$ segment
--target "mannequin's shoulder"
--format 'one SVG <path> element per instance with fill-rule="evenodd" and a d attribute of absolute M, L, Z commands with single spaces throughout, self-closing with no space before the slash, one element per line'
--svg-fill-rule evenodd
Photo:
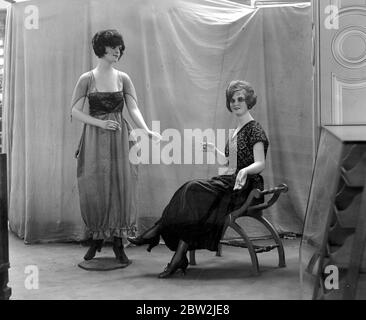
<path fill-rule="evenodd" d="M 125 72 L 117 69 L 115 69 L 119 76 L 120 77 L 125 81 L 127 81 L 125 80 L 131 81 L 131 79 L 129 75 Z"/>
<path fill-rule="evenodd" d="M 89 82 L 92 76 L 92 70 L 88 71 L 80 75 L 82 76 L 79 77 L 79 81 L 84 82 Z"/>

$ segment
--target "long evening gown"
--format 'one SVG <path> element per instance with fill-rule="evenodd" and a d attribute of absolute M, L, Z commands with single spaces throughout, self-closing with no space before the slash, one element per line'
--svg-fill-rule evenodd
<path fill-rule="evenodd" d="M 122 113 L 125 101 L 124 97 L 128 88 L 123 88 L 123 80 L 120 74 L 119 86 L 123 90 L 115 92 L 99 92 L 95 85 L 95 81 L 92 71 L 82 75 L 77 84 L 73 95 L 72 106 L 80 99 L 89 104 L 89 114 L 97 119 L 118 121 L 122 130 L 111 131 L 90 125 L 85 125 L 79 146 L 77 160 L 77 174 L 81 214 L 87 229 L 87 236 L 96 239 L 106 239 L 114 236 L 122 238 L 135 234 L 136 224 L 137 167 L 129 162 L 129 150 L 132 143 L 129 139 L 131 128 L 127 121 L 123 118 Z"/>
<path fill-rule="evenodd" d="M 237 174 L 239 170 L 250 165 L 254 162 L 253 147 L 257 142 L 263 142 L 266 156 L 269 143 L 264 130 L 259 123 L 253 120 L 243 126 L 234 138 L 230 138 L 226 145 L 225 152 L 226 156 L 230 158 L 227 173 L 207 180 L 202 179 L 189 181 L 179 188 L 175 193 L 169 203 L 164 210 L 161 218 L 158 222 L 160 225 L 160 234 L 169 249 L 176 251 L 180 239 L 186 242 L 189 250 L 198 249 L 207 249 L 212 251 L 216 251 L 222 235 L 225 219 L 228 213 L 242 205 L 245 201 L 253 188 L 263 189 L 263 179 L 260 174 L 248 175 L 246 184 L 241 190 L 233 191 Z"/>

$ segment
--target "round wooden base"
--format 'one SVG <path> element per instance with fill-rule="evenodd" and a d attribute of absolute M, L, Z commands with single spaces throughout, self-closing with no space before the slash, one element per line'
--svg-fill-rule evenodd
<path fill-rule="evenodd" d="M 107 271 L 119 269 L 124 268 L 131 264 L 132 262 L 130 259 L 128 263 L 122 263 L 115 258 L 109 257 L 100 257 L 90 260 L 81 262 L 77 265 L 81 268 L 88 271 Z"/>

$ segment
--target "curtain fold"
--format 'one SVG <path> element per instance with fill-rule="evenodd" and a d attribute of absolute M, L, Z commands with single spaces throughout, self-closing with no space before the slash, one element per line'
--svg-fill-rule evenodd
<path fill-rule="evenodd" d="M 105 1 L 93 0 L 35 0 L 12 5 L 7 16 L 4 105 L 5 111 L 5 143 L 9 161 L 9 221 L 11 230 L 27 242 L 77 240 L 84 238 L 84 227 L 80 215 L 76 175 L 76 161 L 73 157 L 83 125 L 75 120 L 70 123 L 70 99 L 78 77 L 95 66 L 97 61 L 91 46 L 91 38 L 98 30 L 110 28 L 119 30 L 125 39 L 126 51 L 116 67 L 129 74 L 136 88 L 139 106 L 149 127 L 153 121 L 160 121 L 160 131 L 175 129 L 183 136 L 184 129 L 234 129 L 233 119 L 225 106 L 225 88 L 232 79 L 244 79 L 252 83 L 258 95 L 258 102 L 253 111 L 254 116 L 264 127 L 271 141 L 264 176 L 266 187 L 285 182 L 291 190 L 267 213 L 279 231 L 301 232 L 312 167 L 312 97 L 310 49 L 311 31 L 310 5 L 261 8 L 254 9 L 234 2 L 219 0 L 109 0 Z M 140 165 L 138 204 L 139 226 L 142 229 L 152 224 L 160 215 L 176 189 L 187 180 L 195 178 L 207 178 L 218 174 L 218 165 L 172 164 Z M 39 10 L 39 28 L 29 30 L 24 27 L 24 10 L 27 5 L 35 5 Z M 262 234 L 262 230 L 251 223 L 245 222 L 245 227 L 256 236 Z M 182 137 L 181 161 L 184 162 L 184 142 Z M 131 122 L 126 111 L 124 116 Z"/>

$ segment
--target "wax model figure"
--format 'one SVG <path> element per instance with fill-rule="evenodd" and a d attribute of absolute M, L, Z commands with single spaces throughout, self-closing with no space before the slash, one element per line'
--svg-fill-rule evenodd
<path fill-rule="evenodd" d="M 103 30 L 96 33 L 92 40 L 92 44 L 94 52 L 98 58 L 97 66 L 92 70 L 81 75 L 75 87 L 72 99 L 72 117 L 84 123 L 84 129 L 77 153 L 77 174 L 81 214 L 86 225 L 91 244 L 83 259 L 91 260 L 102 247 L 104 240 L 113 239 L 113 250 L 118 260 L 127 266 L 130 262 L 124 250 L 123 239 L 127 237 L 133 227 L 137 176 L 137 169 L 129 160 L 129 152 L 130 146 L 129 135 L 132 129 L 121 113 L 125 105 L 136 126 L 144 130 L 150 138 L 160 140 L 160 134 L 152 131 L 148 128 L 138 107 L 135 89 L 130 77 L 124 72 L 117 70 L 112 66 L 122 57 L 125 47 L 122 35 L 117 30 Z"/>
<path fill-rule="evenodd" d="M 226 107 L 237 119 L 237 127 L 227 142 L 224 153 L 217 149 L 213 143 L 204 143 L 203 147 L 205 152 L 215 152 L 217 157 L 224 157 L 227 165 L 226 172 L 219 176 L 206 180 L 202 179 L 189 181 L 177 190 L 164 210 L 162 216 L 154 226 L 136 238 L 128 237 L 129 241 L 136 245 L 148 244 L 148 251 L 158 244 L 161 236 L 168 248 L 175 253 L 163 272 L 159 274 L 159 278 L 168 278 L 180 268 L 184 274 L 188 265 L 187 250 L 206 249 L 216 252 L 222 235 L 226 215 L 232 210 L 236 209 L 244 203 L 252 189 L 257 188 L 263 190 L 264 186 L 262 177 L 260 173 L 265 167 L 265 159 L 269 143 L 265 132 L 259 123 L 251 116 L 250 111 L 256 103 L 257 97 L 252 87 L 248 82 L 237 80 L 230 83 L 226 91 Z"/>

